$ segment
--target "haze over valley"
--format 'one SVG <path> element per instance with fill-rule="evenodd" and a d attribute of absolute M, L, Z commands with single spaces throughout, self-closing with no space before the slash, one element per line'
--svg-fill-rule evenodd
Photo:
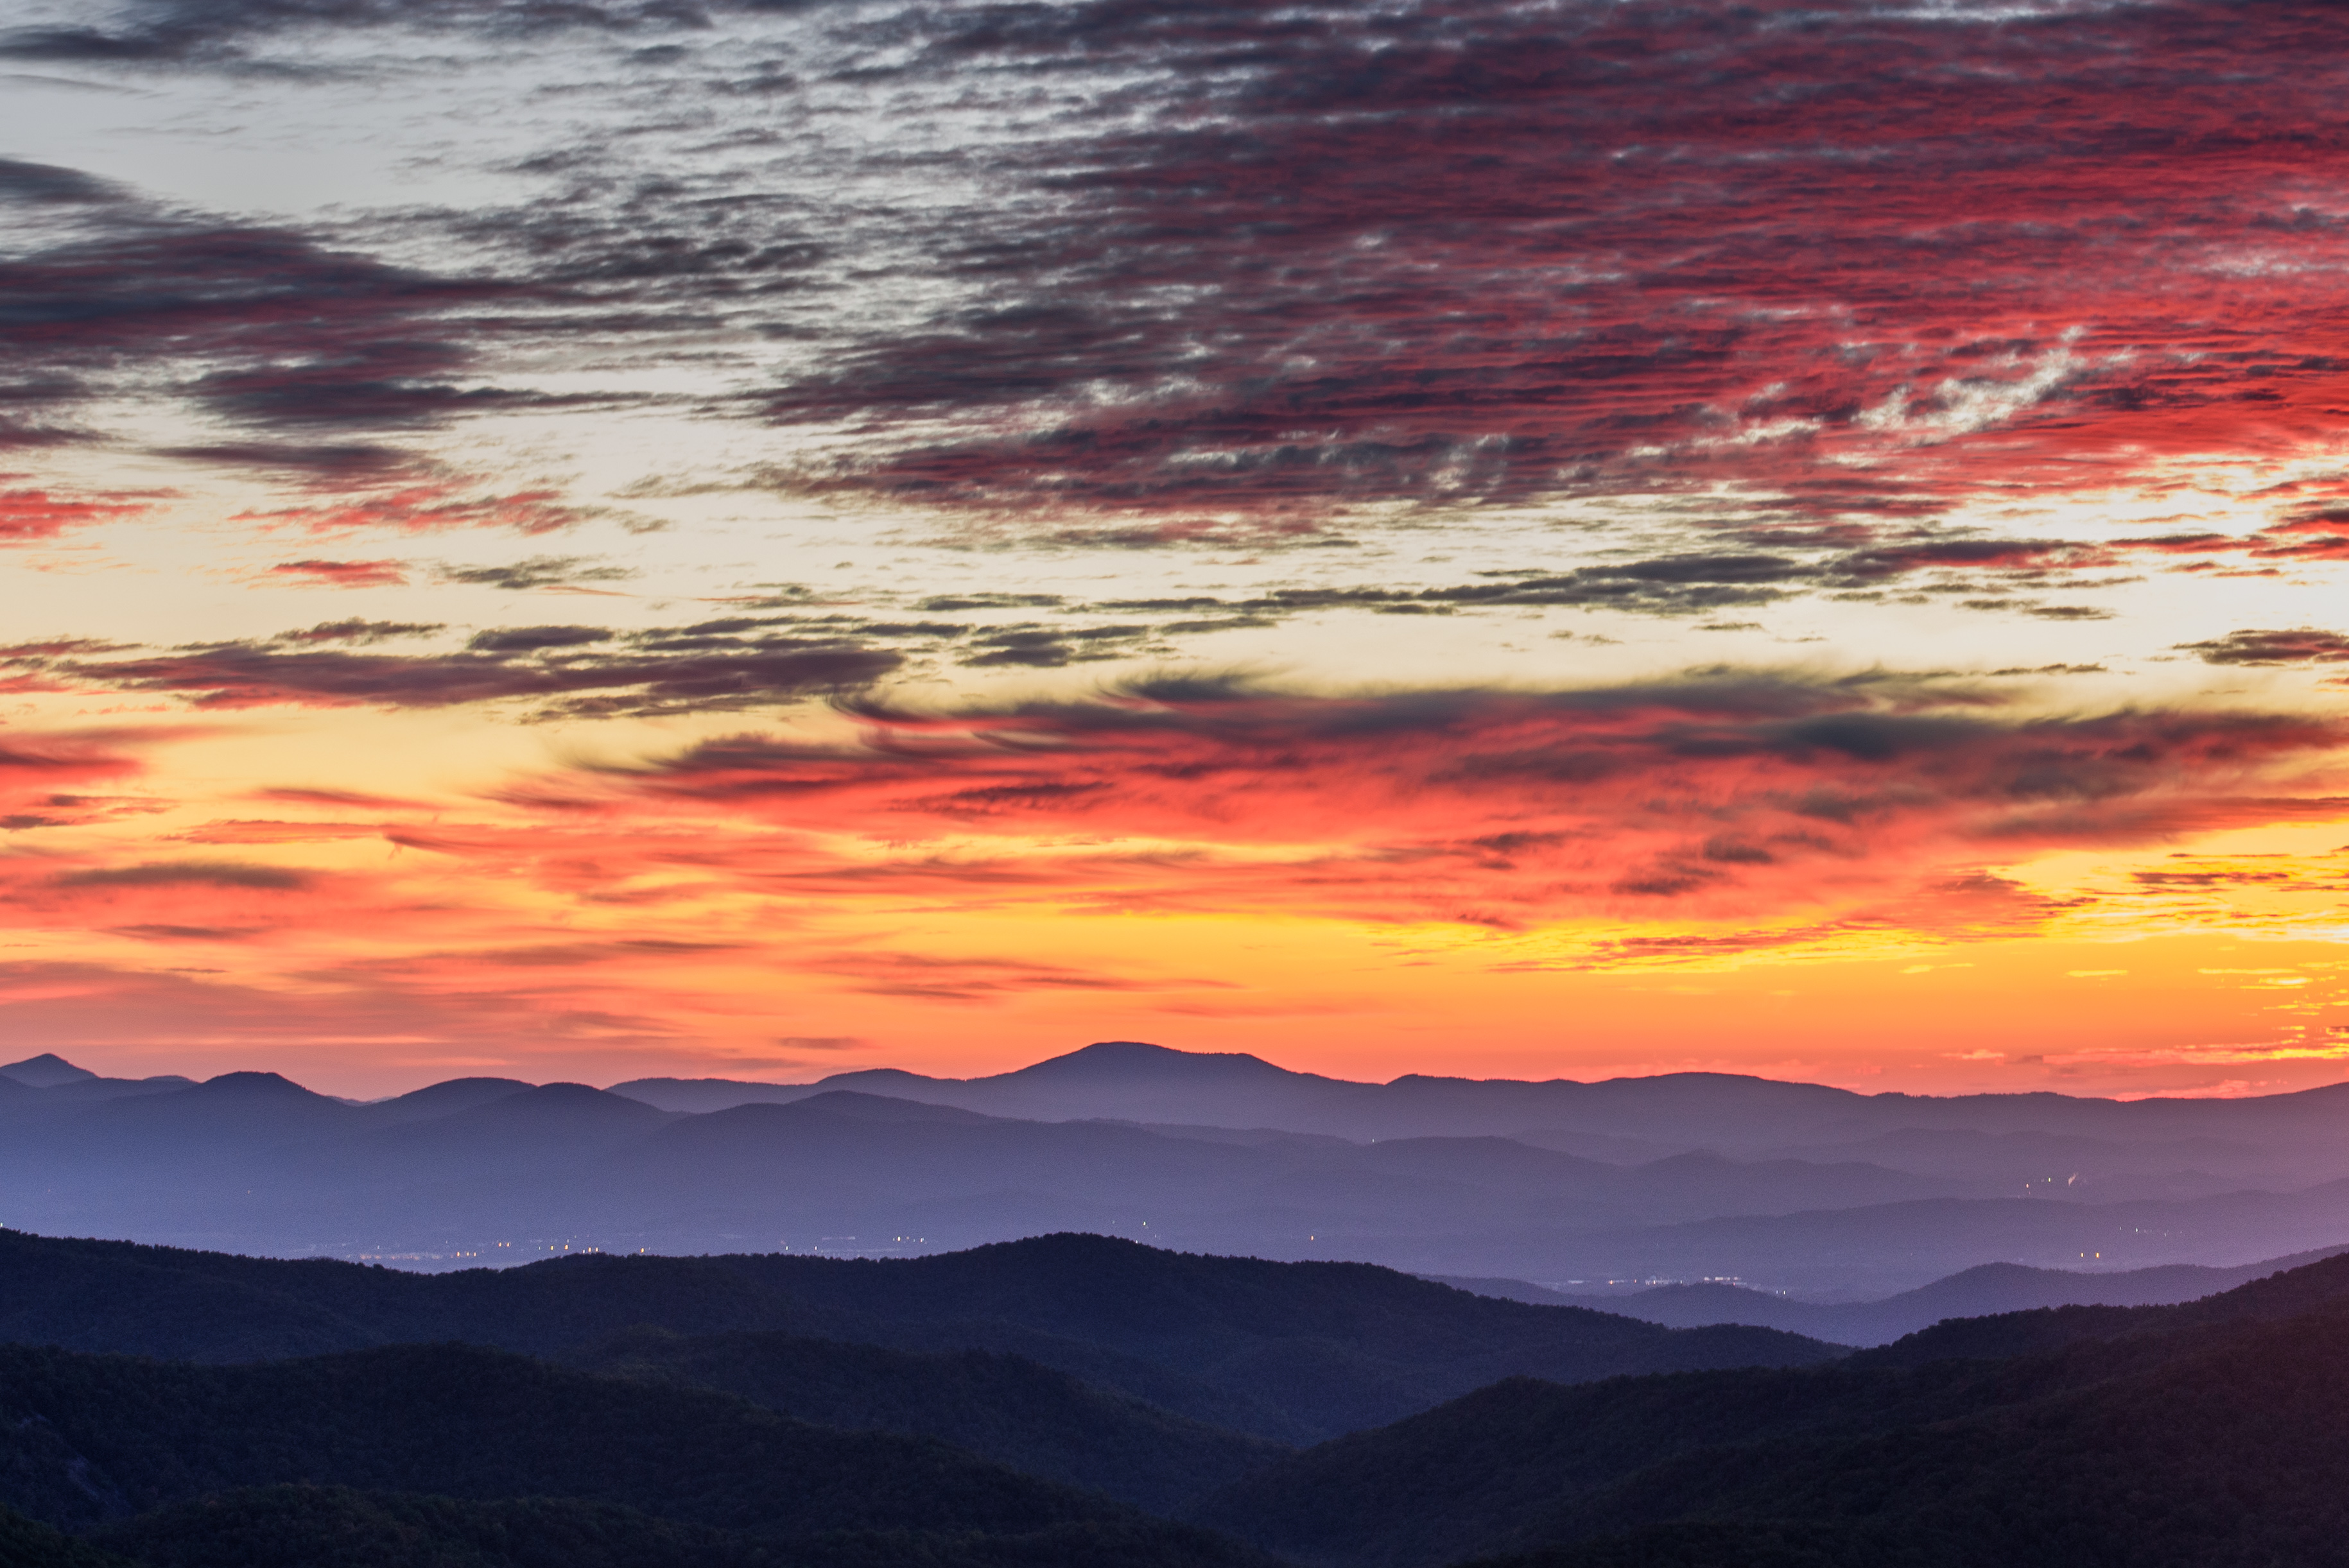
<path fill-rule="evenodd" d="M 465 1078 L 360 1105 L 314 1093 L 273 1074 L 109 1081 L 49 1057 L 0 1070 L 0 1221 L 15 1228 L 290 1256 L 336 1255 L 439 1269 L 577 1251 L 909 1256 L 1065 1231 L 1123 1236 L 1189 1252 L 1371 1262 L 1426 1275 L 1511 1282 L 1682 1321 L 1764 1321 L 1762 1295 L 1819 1303 L 1879 1301 L 1994 1263 L 2063 1274 L 2019 1295 L 1959 1295 L 1965 1306 L 2184 1299 L 2233 1280 L 2174 1265 L 2234 1270 L 2349 1240 L 2349 1088 L 2239 1100 L 2101 1100 L 2035 1096 L 1883 1097 L 1722 1074 L 1542 1084 L 1410 1077 L 1380 1086 L 1288 1072 L 1259 1059 L 1112 1041 L 991 1078 L 956 1081 L 877 1069 L 795 1085 L 640 1079 L 607 1088 Z M 2076 1275 L 2112 1276 L 2118 1295 L 2079 1295 Z"/>

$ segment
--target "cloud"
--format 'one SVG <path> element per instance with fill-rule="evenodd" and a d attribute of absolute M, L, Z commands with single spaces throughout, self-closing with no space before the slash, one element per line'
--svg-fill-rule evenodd
<path fill-rule="evenodd" d="M 848 978 L 851 989 L 867 995 L 965 1003 L 992 1001 L 1039 991 L 1108 992 L 1229 987 L 1218 982 L 1196 980 L 1138 979 L 1023 959 L 999 957 L 958 957 L 896 953 L 811 954 L 805 963 L 813 972 Z"/>
<path fill-rule="evenodd" d="M 616 634 L 602 628 L 577 626 L 554 625 L 503 629 L 478 634 L 466 644 L 471 651 L 502 654 L 526 653 L 578 646 L 611 640 Z"/>
<path fill-rule="evenodd" d="M 1345 517 L 1630 493 L 1688 500 L 1692 531 L 1741 533 L 1750 551 L 1669 549 L 1551 585 L 1554 602 L 1697 613 L 1920 576 L 2062 576 L 2106 558 L 2075 542 L 1940 538 L 1930 523 L 1961 502 L 2158 481 L 2181 456 L 2292 457 L 2324 438 L 2341 347 L 2331 264 L 2342 224 L 2305 187 L 2308 129 L 2331 124 L 2333 94 L 2304 67 L 2349 40 L 2329 13 L 2178 3 L 2022 16 L 1982 8 L 1813 7 L 1796 40 L 1771 7 L 1528 9 L 1487 0 L 1276 12 L 1239 0 L 1139 13 L 1122 2 L 858 9 L 378 0 L 145 0 L 97 26 L 11 33 L 0 46 L 29 57 L 224 65 L 332 30 L 388 29 L 427 41 L 674 32 L 681 46 L 631 59 L 628 81 L 663 102 L 728 106 L 887 78 L 909 119 L 954 114 L 968 148 L 857 152 L 802 105 L 760 121 L 759 136 L 810 153 L 799 184 L 723 139 L 647 182 L 626 172 L 660 132 L 623 117 L 603 136 L 515 164 L 542 192 L 506 207 L 372 217 L 380 255 L 305 233 L 154 212 L 75 171 L 0 165 L 27 203 L 91 213 L 86 233 L 0 265 L 0 308 L 32 325 L 20 364 L 86 400 L 131 365 L 171 366 L 172 392 L 237 431 L 172 451 L 349 487 L 269 515 L 316 529 L 564 528 L 589 514 L 554 490 L 436 475 L 408 448 L 468 413 L 575 404 L 526 390 L 532 371 L 790 342 L 763 385 L 709 393 L 686 415 L 805 426 L 807 456 L 764 470 L 773 487 L 922 509 L 1011 532 L 1123 549 L 1190 541 L 1323 542 Z M 2285 493 L 2259 552 L 2296 562 L 2339 552 L 2338 497 Z M 1880 531 L 1773 576 L 1773 542 L 1831 516 Z M 2085 618 L 2095 606 L 2015 603 L 2040 618 Z M 383 257 L 463 254 L 443 273 Z M 1062 107 L 1036 123 L 1022 95 L 1038 90 Z"/>
<path fill-rule="evenodd" d="M 418 477 L 405 469 L 380 484 L 334 480 L 315 488 L 317 499 L 247 514 L 254 520 L 299 527 L 315 533 L 382 530 L 418 533 L 463 529 L 496 529 L 533 535 L 574 528 L 589 514 L 550 488 L 502 493 L 444 476 Z M 578 558 L 540 557 L 514 567 L 466 569 L 443 574 L 445 580 L 517 587 L 544 586 L 566 580 L 561 572 L 578 563 Z M 584 580 L 616 580 L 631 574 L 622 570 L 585 568 Z"/>
<path fill-rule="evenodd" d="M 105 729 L 40 731 L 0 728 L 0 830 L 15 832 L 36 829 L 76 826 L 142 814 L 157 808 L 153 801 L 87 792 L 89 785 L 125 779 L 145 770 L 144 753 L 175 738 L 174 731 Z M 22 657 L 16 650 L 0 649 L 0 664 Z"/>
<path fill-rule="evenodd" d="M 626 581 L 636 574 L 627 568 L 595 564 L 588 558 L 540 556 L 504 565 L 443 568 L 440 573 L 442 581 L 520 592 L 552 587 L 567 587 L 586 583 Z"/>
<path fill-rule="evenodd" d="M 62 497 L 45 490 L 0 490 L 0 544 L 26 543 L 51 539 L 75 528 L 140 515 L 151 508 L 151 500 L 123 497 L 81 498 Z"/>
<path fill-rule="evenodd" d="M 2306 627 L 2288 630 L 2238 630 L 2220 638 L 2178 646 L 2199 654 L 2206 662 L 2220 665 L 2298 665 L 2349 662 L 2349 635 Z"/>
<path fill-rule="evenodd" d="M 47 380 L 66 392 L 62 400 L 88 399 L 121 377 L 150 382 L 161 371 L 176 377 L 179 394 L 213 414 L 249 426 L 403 428 L 427 425 L 501 395 L 450 380 L 472 364 L 474 350 L 447 313 L 512 293 L 498 283 L 441 279 L 324 245 L 294 231 L 212 223 L 109 205 L 93 215 L 88 232 L 0 257 L 0 316 L 9 326 L 0 366 Z"/>
<path fill-rule="evenodd" d="M 36 204 L 88 204 L 121 201 L 128 196 L 119 187 L 71 169 L 0 158 L 0 201 Z"/>
<path fill-rule="evenodd" d="M 778 483 L 978 512 L 1176 516 L 1307 528 L 1350 507 L 1520 502 L 1557 495 L 1731 488 L 1799 511 L 1918 517 L 1971 495 L 2064 489 L 2189 452 L 2282 453 L 2323 437 L 2341 356 L 2329 261 L 2342 221 L 2306 188 L 2304 138 L 2335 120 L 2330 80 L 2300 66 L 2349 40 L 2332 13 L 2177 4 L 2016 15 L 1983 8 L 1811 7 L 1796 31 L 1771 6 L 1527 8 L 1492 4 L 1271 12 L 1235 1 L 1147 14 L 1103 4 L 904 12 L 890 29 L 901 82 L 1122 78 L 1092 135 L 1030 140 L 1017 155 L 1033 200 L 1000 197 L 939 227 L 937 253 L 961 300 L 917 328 L 864 336 L 768 400 L 776 420 L 871 432 Z"/>
<path fill-rule="evenodd" d="M 460 28 L 512 37 L 574 30 L 627 31 L 647 26 L 687 29 L 706 22 L 698 6 L 675 0 L 638 0 L 633 4 L 599 4 L 587 0 L 546 5 L 504 0 L 132 0 L 105 25 L 22 26 L 0 34 L 0 58 L 85 65 L 131 62 L 216 64 L 238 61 L 278 36 L 328 29 Z"/>
<path fill-rule="evenodd" d="M 91 870 L 63 874 L 53 881 L 59 887 L 122 887 L 130 888 L 197 886 L 252 890 L 290 891 L 306 887 L 308 880 L 303 873 L 280 868 L 235 862 L 185 861 L 144 863 L 127 867 Z"/>
<path fill-rule="evenodd" d="M 428 635 L 446 629 L 441 624 L 377 622 L 361 619 L 351 619 L 318 624 L 309 628 L 283 634 L 274 640 L 279 644 L 309 645 L 330 643 L 371 644 L 387 640 Z"/>
<path fill-rule="evenodd" d="M 275 563 L 268 569 L 271 573 L 336 587 L 360 588 L 404 585 L 407 580 L 403 563 L 393 560 L 340 561 L 313 558 Z"/>
<path fill-rule="evenodd" d="M 1970 687 L 1893 677 L 1834 682 L 1764 671 L 1625 686 L 1548 691 L 1451 689 L 1329 696 L 1203 676 L 1141 682 L 1090 700 L 918 712 L 858 698 L 846 706 L 866 728 L 861 744 L 831 748 L 756 733 L 708 742 L 634 766 L 582 769 L 551 789 L 576 810 L 697 810 L 895 844 L 893 852 L 766 873 L 813 891 L 955 891 L 965 900 L 1085 893 L 1113 906 L 1208 910 L 1290 908 L 1381 919 L 1432 919 L 1513 926 L 1588 913 L 1761 914 L 1901 896 L 1951 908 L 2040 908 L 1979 870 L 2059 847 L 2144 844 L 2211 828 L 2323 815 L 2339 803 L 2318 786 L 2349 734 L 2339 723 L 2293 715 L 2188 710 L 2067 716 L 2014 710 Z"/>
<path fill-rule="evenodd" d="M 181 695 L 199 707 L 229 708 L 275 706 L 430 707 L 511 701 L 531 702 L 544 712 L 585 716 L 728 709 L 770 705 L 866 686 L 899 666 L 902 655 L 847 640 L 777 636 L 693 652 L 587 651 L 580 628 L 540 628 L 488 634 L 462 652 L 360 653 L 325 645 L 330 639 L 297 633 L 286 640 L 228 643 L 159 654 L 99 660 L 35 658 L 24 662 L 58 677 L 119 690 Z M 363 633 L 347 641 L 376 641 Z"/>

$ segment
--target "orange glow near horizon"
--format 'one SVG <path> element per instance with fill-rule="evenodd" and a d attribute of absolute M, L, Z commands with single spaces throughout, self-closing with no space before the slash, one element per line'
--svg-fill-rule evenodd
<path fill-rule="evenodd" d="M 10 863 L 10 963 L 0 993 L 17 1034 L 113 1074 L 272 1068 L 328 1091 L 372 1096 L 474 1073 L 606 1082 L 639 1076 L 723 1076 L 794 1081 L 881 1064 L 957 1077 L 1009 1069 L 1102 1037 L 1251 1053 L 1329 1076 L 1598 1077 L 1724 1070 L 1905 1092 L 2265 1093 L 2335 1080 L 2346 965 L 2333 936 L 2348 866 L 2323 797 L 2255 794 L 2260 749 L 2231 738 L 2209 767 L 2202 728 L 2181 722 L 2143 788 L 2085 825 L 2013 828 L 2011 790 L 1983 808 L 1971 786 L 1838 754 L 1734 759 L 1726 777 L 1671 761 L 1672 810 L 1653 799 L 1652 715 L 1569 734 L 1579 767 L 1613 744 L 1623 781 L 1568 793 L 1573 820 L 1541 813 L 1540 787 L 1449 784 L 1383 727 L 1352 810 L 1313 824 L 1314 790 L 1251 774 L 1170 813 L 1164 782 L 1082 807 L 1083 831 L 1038 832 L 1071 797 L 1044 779 L 1133 765 L 1123 748 L 1068 738 L 1081 725 L 1164 715 L 1130 701 L 1101 714 L 1029 712 L 1009 787 L 983 722 L 925 750 L 913 783 L 864 777 L 906 759 L 885 733 L 785 748 L 723 738 L 667 755 L 710 764 L 520 768 L 437 805 L 390 768 L 202 799 L 171 798 L 284 749 L 284 733 L 58 732 L 22 777 L 88 776 L 119 792 L 72 796 L 79 850 Z M 1447 709 L 1446 774 L 1489 744 L 1525 769 L 1543 741 L 1514 705 L 1485 738 Z M 1785 803 L 1817 796 L 1825 781 L 1900 798 L 1795 834 Z M 1181 768 L 1195 773 L 1229 718 L 1216 701 L 1185 720 Z M 2131 728 L 2071 734 L 2062 743 L 2144 761 L 2147 739 Z M 1646 891 L 1636 879 L 1680 874 L 1729 884 L 1703 902 Z M 2302 778 L 2322 731 L 2260 731 Z M 354 744 L 413 722 L 357 713 L 336 727 Z M 1995 767 L 1996 735 L 1961 732 L 1969 769 Z M 2060 735 L 2029 726 L 2035 767 Z M 836 806 L 802 774 L 846 780 Z"/>

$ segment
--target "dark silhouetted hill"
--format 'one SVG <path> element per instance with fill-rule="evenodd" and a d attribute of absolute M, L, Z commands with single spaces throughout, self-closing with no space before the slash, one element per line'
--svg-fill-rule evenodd
<path fill-rule="evenodd" d="M 1143 1522 L 1084 1521 L 1015 1534 L 840 1532 L 780 1544 L 753 1534 L 681 1523 L 615 1505 L 564 1499 L 462 1500 L 313 1485 L 231 1490 L 97 1529 L 94 1541 L 124 1555 L 102 1560 L 110 1568 L 133 1561 L 142 1568 L 1237 1568 L 1260 1560 L 1225 1542 Z M 57 1568 L 99 1568 L 95 1553 Z"/>
<path fill-rule="evenodd" d="M 720 1389 L 797 1418 L 825 1426 L 933 1437 L 1014 1470 L 1098 1491 L 1160 1512 L 1259 1468 L 1288 1451 L 1283 1448 L 1190 1420 L 1133 1398 L 1085 1383 L 1021 1357 L 974 1350 L 929 1355 L 851 1343 L 753 1333 L 688 1337 L 656 1329 L 638 1329 L 568 1357 L 569 1364 L 592 1371 Z"/>
<path fill-rule="evenodd" d="M 1109 1565 L 1155 1553 L 1188 1563 L 1242 1562 L 1248 1554 L 1195 1530 L 1162 1523 L 1102 1496 L 1019 1474 L 929 1439 L 812 1427 L 713 1391 L 590 1376 L 503 1353 L 455 1346 L 410 1346 L 249 1367 L 199 1367 L 21 1347 L 0 1348 L 0 1502 L 49 1524 L 83 1529 L 246 1488 L 302 1484 L 472 1500 L 551 1498 L 616 1506 L 678 1524 L 733 1532 L 788 1548 L 841 1532 L 896 1542 L 895 1561 L 920 1562 L 922 1538 L 1023 1537 L 1071 1529 L 1097 1549 L 1070 1559 Z"/>
<path fill-rule="evenodd" d="M 2338 1309 L 2191 1339 L 2192 1350 L 2155 1367 L 1952 1418 L 1853 1438 L 1837 1434 L 1686 1456 L 1638 1475 L 1543 1527 L 1592 1541 L 1595 1550 L 1546 1553 L 1529 1562 L 1591 1568 L 1627 1547 L 1653 1550 L 1636 1534 L 1671 1520 L 1744 1524 L 1716 1542 L 1715 1563 L 1757 1565 L 1794 1543 L 1839 1568 L 1934 1563 L 1956 1568 L 2069 1568 L 2075 1564 L 2129 1564 L 2133 1568 L 2328 1568 L 2349 1560 L 2349 1323 Z M 1789 1543 L 1788 1522 L 1806 1532 Z"/>
<path fill-rule="evenodd" d="M 5 1507 L 0 1507 L 0 1568 L 125 1568 L 126 1560 Z"/>
<path fill-rule="evenodd" d="M 1352 1434 L 1271 1466 L 1201 1503 L 1192 1515 L 1302 1563 L 1411 1568 L 1556 1543 L 1557 1563 L 1813 1562 L 1855 1565 L 2349 1562 L 2349 1542 L 2301 1555 L 2338 1526 L 2349 1466 L 2349 1259 L 2333 1259 L 2183 1306 L 2093 1310 L 2095 1328 L 2043 1354 L 1959 1358 L 1876 1351 L 1824 1367 L 1628 1378 L 1570 1387 L 1512 1378 L 1384 1429 Z M 2272 1407 L 2278 1429 L 2246 1441 L 2262 1407 Z M 1944 1324 L 1961 1355 L 1986 1347 Z M 2304 1366 L 2310 1386 L 2282 1390 Z"/>
<path fill-rule="evenodd" d="M 1152 1362 L 1273 1405 L 1309 1429 L 1328 1433 L 1370 1424 L 1516 1372 L 1576 1381 L 1634 1370 L 1818 1361 L 1841 1351 L 1774 1331 L 1733 1327 L 1672 1331 L 1579 1308 L 1547 1308 L 1475 1296 L 1372 1265 L 1199 1257 L 1098 1236 L 1058 1235 L 919 1259 L 833 1261 L 772 1255 L 732 1260 L 746 1275 L 809 1305 L 872 1326 L 1002 1322 Z"/>
<path fill-rule="evenodd" d="M 1385 1421 L 1513 1373 L 1573 1381 L 1636 1371 L 1820 1361 L 1842 1350 L 1764 1328 L 1675 1330 L 1579 1308 L 1535 1306 L 1473 1295 L 1368 1264 L 1279 1264 L 1174 1253 L 1110 1238 L 1064 1234 L 912 1260 L 843 1260 L 766 1254 L 694 1259 L 581 1256 L 514 1269 L 420 1275 L 322 1260 L 283 1261 L 39 1237 L 0 1232 L 0 1334 L 16 1341 L 214 1361 L 254 1359 L 382 1344 L 456 1339 L 543 1355 L 579 1346 L 640 1325 L 695 1335 L 761 1329 L 934 1351 L 972 1348 L 1012 1352 L 1208 1423 L 1291 1442 Z"/>
<path fill-rule="evenodd" d="M 2275 1274 L 2206 1298 L 2175 1305 L 2137 1306 L 2071 1305 L 1942 1321 L 1887 1346 L 1857 1353 L 1854 1364 L 1868 1366 L 1909 1366 L 1953 1357 L 1985 1359 L 2045 1353 L 2080 1341 L 2173 1333 L 2246 1321 L 2269 1321 L 2324 1308 L 2349 1297 L 2349 1254 L 2337 1254 L 2306 1266 Z"/>

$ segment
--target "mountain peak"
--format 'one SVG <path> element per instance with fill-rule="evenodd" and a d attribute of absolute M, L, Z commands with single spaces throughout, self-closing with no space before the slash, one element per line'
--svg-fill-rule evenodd
<path fill-rule="evenodd" d="M 1043 1080 L 1131 1081 L 1155 1079 L 1195 1081 L 1203 1078 L 1276 1079 L 1300 1077 L 1259 1057 L 1243 1053 L 1194 1053 L 1139 1041 L 1096 1042 L 1076 1050 L 1000 1076 L 997 1081 Z"/>
<path fill-rule="evenodd" d="M 99 1075 L 72 1064 L 52 1053 L 44 1053 L 17 1062 L 0 1066 L 0 1074 L 28 1087 L 39 1088 L 96 1079 Z"/>
<path fill-rule="evenodd" d="M 270 1098 L 309 1100 L 328 1100 L 328 1097 L 319 1095 L 274 1072 L 258 1071 L 234 1071 L 206 1079 L 195 1088 L 215 1096 L 234 1096 L 240 1098 Z"/>

